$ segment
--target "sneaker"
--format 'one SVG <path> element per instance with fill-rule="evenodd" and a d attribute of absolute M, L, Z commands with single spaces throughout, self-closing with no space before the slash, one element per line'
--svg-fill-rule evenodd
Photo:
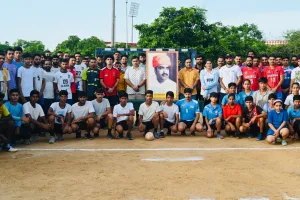
<path fill-rule="evenodd" d="M 124 135 L 121 133 L 118 134 L 119 138 L 124 138 Z"/>
<path fill-rule="evenodd" d="M 114 139 L 114 136 L 110 133 L 106 135 L 108 136 L 107 137 L 110 139 Z"/>
<path fill-rule="evenodd" d="M 224 136 L 220 134 L 217 134 L 217 138 L 222 139 L 224 139 Z"/>
<path fill-rule="evenodd" d="M 31 135 L 30 141 L 32 142 L 36 142 L 37 140 L 37 138 L 34 134 L 32 137 Z"/>
<path fill-rule="evenodd" d="M 17 152 L 17 149 L 13 148 L 9 143 L 6 148 L 7 151 L 10 152 Z"/>
<path fill-rule="evenodd" d="M 59 141 L 63 141 L 64 139 L 63 135 L 61 133 L 59 136 L 58 134 L 57 140 Z"/>
<path fill-rule="evenodd" d="M 51 136 L 49 142 L 49 144 L 54 144 L 55 142 L 55 137 L 53 136 Z"/>
<path fill-rule="evenodd" d="M 192 131 L 191 136 L 196 136 L 195 132 L 193 132 Z"/>
<path fill-rule="evenodd" d="M 248 138 L 253 138 L 254 137 L 253 133 L 248 133 Z"/>
<path fill-rule="evenodd" d="M 264 139 L 263 136 L 263 134 L 259 134 L 257 138 L 255 139 L 258 141 L 260 141 Z"/>
<path fill-rule="evenodd" d="M 126 138 L 129 140 L 133 140 L 132 135 L 131 133 L 127 133 Z"/>
<path fill-rule="evenodd" d="M 159 138 L 165 138 L 164 132 L 160 132 L 159 136 L 161 137 Z"/>
<path fill-rule="evenodd" d="M 156 132 L 158 131 L 154 131 L 153 134 L 156 139 L 159 139 L 160 137 L 158 133 Z"/>
<path fill-rule="evenodd" d="M 239 132 L 235 132 L 235 137 L 238 139 L 240 139 L 240 135 Z"/>
<path fill-rule="evenodd" d="M 86 139 L 92 140 L 94 138 L 88 133 L 86 133 L 85 136 Z"/>
<path fill-rule="evenodd" d="M 282 140 L 281 143 L 284 147 L 285 146 L 287 145 L 287 142 L 284 140 Z"/>
<path fill-rule="evenodd" d="M 276 140 L 277 143 L 281 143 L 282 141 L 282 140 L 279 136 Z"/>
<path fill-rule="evenodd" d="M 23 142 L 23 144 L 28 145 L 32 144 L 31 143 L 30 139 L 24 139 Z"/>
<path fill-rule="evenodd" d="M 79 139 L 81 139 L 81 130 L 77 130 L 76 134 L 76 138 Z"/>

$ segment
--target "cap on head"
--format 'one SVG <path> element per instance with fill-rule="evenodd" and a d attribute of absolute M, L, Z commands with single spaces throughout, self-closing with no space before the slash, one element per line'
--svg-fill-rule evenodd
<path fill-rule="evenodd" d="M 152 60 L 152 66 L 155 68 L 159 66 L 165 65 L 166 66 L 171 66 L 171 62 L 170 57 L 165 54 L 159 54 L 161 55 L 154 56 Z"/>

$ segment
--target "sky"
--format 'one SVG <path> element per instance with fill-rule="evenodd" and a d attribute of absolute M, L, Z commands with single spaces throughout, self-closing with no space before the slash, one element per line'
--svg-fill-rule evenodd
<path fill-rule="evenodd" d="M 0 32 L 0 43 L 7 41 L 11 44 L 18 39 L 31 40 L 37 40 L 41 41 L 45 44 L 47 49 L 54 50 L 57 44 L 65 40 L 71 35 L 78 35 L 81 39 L 96 36 L 105 41 L 111 41 L 112 5 L 112 0 L 51 0 L 47 1 L 39 0 L 11 0 L 7 1 L 1 1 L 2 28 Z M 134 20 L 134 24 L 151 23 L 157 18 L 164 7 L 186 7 L 197 6 L 207 10 L 207 19 L 209 23 L 220 21 L 225 25 L 240 25 L 244 23 L 255 23 L 263 33 L 265 39 L 269 40 L 278 39 L 283 39 L 284 33 L 288 30 L 293 30 L 300 29 L 300 0 L 253 0 L 249 1 L 235 0 L 134 0 L 128 0 L 128 12 L 132 1 L 140 4 L 138 15 Z M 126 0 L 116 0 L 116 42 L 126 42 L 126 10 Z M 131 18 L 128 17 L 128 41 L 131 42 Z M 134 31 L 133 43 L 138 41 L 138 32 Z"/>

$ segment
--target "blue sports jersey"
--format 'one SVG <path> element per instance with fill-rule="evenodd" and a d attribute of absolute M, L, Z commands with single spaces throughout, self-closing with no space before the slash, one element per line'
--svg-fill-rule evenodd
<path fill-rule="evenodd" d="M 289 68 L 283 68 L 284 70 L 285 75 L 284 77 L 284 81 L 281 86 L 283 90 L 284 89 L 289 88 L 290 86 L 291 75 L 292 71 L 294 68 L 291 66 L 287 67 Z"/>
<path fill-rule="evenodd" d="M 222 100 L 222 105 L 227 105 L 228 103 L 228 94 L 224 96 Z M 237 104 L 240 104 L 240 98 L 239 94 L 235 94 L 235 102 L 233 103 Z"/>
<path fill-rule="evenodd" d="M 296 118 L 300 118 L 300 109 L 296 110 L 295 111 L 294 107 L 290 107 L 289 109 L 288 107 L 287 114 L 288 112 L 288 117 L 290 121 L 294 120 Z"/>
<path fill-rule="evenodd" d="M 23 66 L 24 66 L 24 62 L 17 62 L 13 59 L 12 65 L 13 63 L 16 67 L 17 65 L 17 68 L 19 68 Z"/>
<path fill-rule="evenodd" d="M 197 101 L 196 100 L 192 100 L 189 102 L 188 102 L 184 99 L 182 99 L 178 101 L 177 100 L 176 104 L 179 108 L 180 112 L 180 120 L 183 121 L 191 121 L 195 120 L 196 116 L 196 113 L 200 113 L 199 105 Z"/>
<path fill-rule="evenodd" d="M 203 112 L 203 116 L 207 118 L 208 120 L 209 121 L 214 118 L 215 118 L 219 117 L 223 115 L 222 108 L 218 103 L 214 108 L 212 105 L 213 104 L 209 104 L 205 106 Z M 214 124 L 215 124 L 215 120 L 211 123 Z"/>
<path fill-rule="evenodd" d="M 15 122 L 15 126 L 18 127 L 20 127 L 22 122 L 21 121 L 21 117 L 23 117 L 23 106 L 19 103 L 16 104 L 18 105 L 12 105 L 9 101 L 4 104 L 5 106 L 8 110 L 13 118 Z"/>
<path fill-rule="evenodd" d="M 288 122 L 288 115 L 286 111 L 287 110 L 281 109 L 279 114 L 278 112 L 277 114 L 276 110 L 271 110 L 268 114 L 268 123 L 270 123 L 276 128 L 274 129 L 278 129 L 283 122 Z M 270 128 L 269 127 L 268 134 L 269 135 L 273 135 L 274 133 L 274 131 Z"/>
<path fill-rule="evenodd" d="M 243 91 L 239 93 L 240 103 L 243 109 L 243 107 L 246 107 L 245 100 L 246 97 L 249 96 L 253 96 L 254 92 L 252 91 L 251 90 L 249 95 L 248 95 L 244 92 L 246 91 Z"/>

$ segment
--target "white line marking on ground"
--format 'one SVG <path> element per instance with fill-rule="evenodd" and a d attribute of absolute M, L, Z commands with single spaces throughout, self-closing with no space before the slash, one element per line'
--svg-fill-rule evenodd
<path fill-rule="evenodd" d="M 263 197 L 248 197 L 244 198 L 240 198 L 239 200 L 269 200 L 269 198 Z"/>
<path fill-rule="evenodd" d="M 288 200 L 300 200 L 300 198 L 296 198 L 290 197 L 285 193 L 282 194 L 285 199 Z"/>
<path fill-rule="evenodd" d="M 215 200 L 215 198 L 191 198 L 188 200 Z"/>
<path fill-rule="evenodd" d="M 98 152 L 107 151 L 262 151 L 283 150 L 300 150 L 300 147 L 271 147 L 269 148 L 101 148 L 51 148 L 17 148 L 17 150 L 22 151 L 84 151 L 89 152 L 100 151 Z"/>
<path fill-rule="evenodd" d="M 169 162 L 175 162 L 190 161 L 197 161 L 204 160 L 204 158 L 202 157 L 190 157 L 174 158 L 160 158 L 156 157 L 158 158 L 151 158 L 141 159 L 144 161 L 160 162 L 164 161 Z"/>

